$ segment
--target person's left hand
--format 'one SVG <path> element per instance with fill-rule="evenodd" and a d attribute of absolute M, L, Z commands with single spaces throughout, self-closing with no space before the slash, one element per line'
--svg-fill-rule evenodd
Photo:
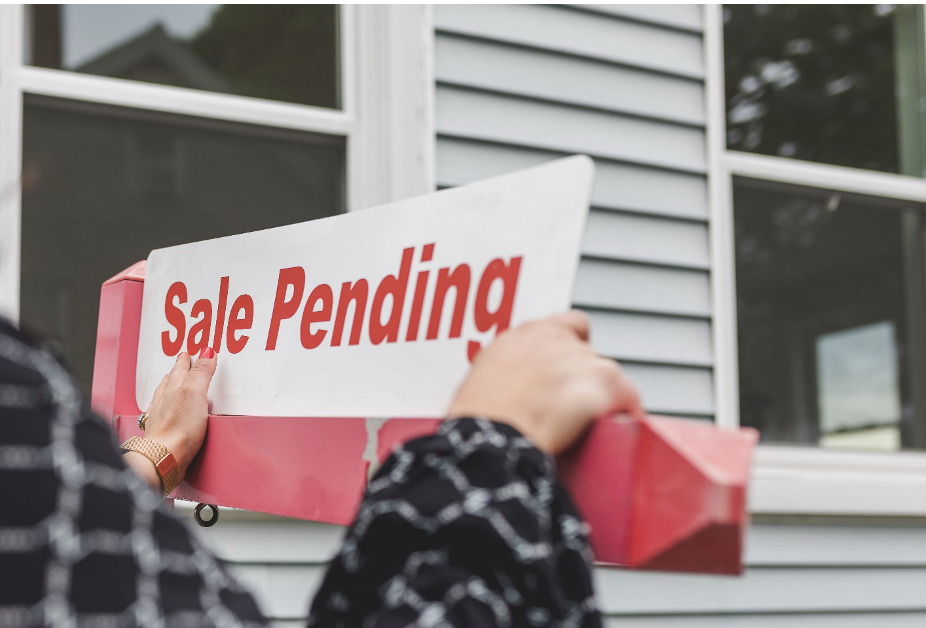
<path fill-rule="evenodd" d="M 596 418 L 624 414 L 643 419 L 645 415 L 637 389 L 615 361 L 598 356 L 589 344 L 589 318 L 581 311 L 570 311 L 507 329 L 477 355 L 448 412 L 448 418 L 481 416 L 511 425 L 541 450 L 554 455 L 564 452 L 580 437 Z"/>
<path fill-rule="evenodd" d="M 205 347 L 193 364 L 189 353 L 181 351 L 174 366 L 157 387 L 148 410 L 149 416 L 145 425 L 145 436 L 162 444 L 172 453 L 177 461 L 181 480 L 185 477 L 188 467 L 202 446 L 206 433 L 208 414 L 207 391 L 216 369 L 217 356 L 211 348 Z"/>

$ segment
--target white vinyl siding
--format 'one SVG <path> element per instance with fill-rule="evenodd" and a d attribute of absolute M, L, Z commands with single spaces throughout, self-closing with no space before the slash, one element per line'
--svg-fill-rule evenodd
<path fill-rule="evenodd" d="M 926 527 L 909 523 L 847 525 L 835 523 L 797 524 L 771 520 L 754 523 L 747 538 L 747 573 L 742 577 L 711 576 L 634 572 L 605 568 L 595 569 L 600 605 L 614 628 L 627 626 L 687 628 L 712 626 L 814 628 L 845 626 L 923 627 L 926 611 Z M 232 571 L 256 593 L 264 612 L 281 625 L 303 623 L 311 599 L 322 578 L 327 561 L 338 549 L 342 528 L 286 519 L 228 513 L 214 528 L 197 530 L 200 537 L 227 561 Z"/>
<path fill-rule="evenodd" d="M 692 220 L 706 224 L 708 216 L 707 187 L 704 176 L 648 168 L 630 163 L 608 162 L 597 160 L 592 198 L 593 207 L 600 209 Z M 559 157 L 562 153 L 540 151 L 512 146 L 473 142 L 441 136 L 438 143 L 437 168 L 441 186 L 455 186 L 543 163 Z"/>
<path fill-rule="evenodd" d="M 596 183 L 573 303 L 593 317 L 593 344 L 602 353 L 620 360 L 640 387 L 648 410 L 657 413 L 709 418 L 714 416 L 707 207 L 704 75 L 700 7 L 667 7 L 453 6 L 435 6 L 437 181 L 441 188 L 465 184 L 574 153 L 588 154 L 596 161 Z"/>

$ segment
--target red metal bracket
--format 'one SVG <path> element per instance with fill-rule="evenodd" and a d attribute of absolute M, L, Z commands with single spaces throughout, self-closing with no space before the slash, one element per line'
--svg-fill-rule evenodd
<path fill-rule="evenodd" d="M 759 437 L 753 429 L 722 431 L 709 422 L 652 417 L 644 421 L 600 420 L 571 452 L 557 460 L 559 473 L 591 527 L 591 541 L 598 561 L 634 568 L 724 574 L 741 573 L 744 532 L 747 525 L 746 492 L 751 453 Z M 224 416 L 210 415 L 206 443 L 183 482 L 172 495 L 177 498 L 343 525 L 351 522 L 366 485 L 370 463 L 381 463 L 399 442 L 434 431 L 440 420 L 395 418 L 384 421 L 348 418 Z M 140 433 L 135 422 L 140 412 L 135 400 L 135 374 L 144 278 L 144 262 L 139 263 L 102 284 L 92 396 L 93 409 L 111 420 L 121 440 Z"/>

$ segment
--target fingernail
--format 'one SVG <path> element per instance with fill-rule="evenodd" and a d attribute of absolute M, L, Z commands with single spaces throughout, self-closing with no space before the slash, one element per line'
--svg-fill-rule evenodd
<path fill-rule="evenodd" d="M 207 346 L 202 349 L 198 357 L 200 358 L 211 359 L 214 357 L 215 353 L 212 348 Z"/>

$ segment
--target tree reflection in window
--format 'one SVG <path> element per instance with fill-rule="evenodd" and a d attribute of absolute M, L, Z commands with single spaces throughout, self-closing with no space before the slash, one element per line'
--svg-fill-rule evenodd
<path fill-rule="evenodd" d="M 729 5 L 724 7 L 725 76 L 727 107 L 727 145 L 731 149 L 888 172 L 899 172 L 895 86 L 896 43 L 895 20 L 904 19 L 908 8 L 891 5 Z"/>
<path fill-rule="evenodd" d="M 32 65 L 96 75 L 332 108 L 339 108 L 338 5 L 325 4 L 257 5 L 31 5 L 27 13 L 26 62 Z"/>

